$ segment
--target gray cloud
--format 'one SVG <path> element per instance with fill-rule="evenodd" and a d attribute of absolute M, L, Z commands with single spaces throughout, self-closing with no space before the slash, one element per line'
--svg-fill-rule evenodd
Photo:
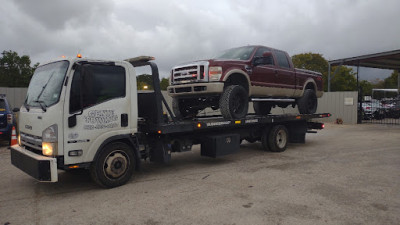
<path fill-rule="evenodd" d="M 169 0 L 147 1 L 143 0 L 87 1 L 31 1 L 27 0 L 19 1 L 6 0 L 0 10 L 0 28 L 2 32 L 0 39 L 0 50 L 13 50 L 21 54 L 29 54 L 34 62 L 43 62 L 62 55 L 73 56 L 79 52 L 88 57 L 114 59 L 123 59 L 141 55 L 154 55 L 164 77 L 171 67 L 181 62 L 208 57 L 223 49 L 250 44 L 260 44 L 288 51 L 290 55 L 306 52 L 322 53 L 326 59 L 334 59 L 396 49 L 400 49 L 400 27 L 397 21 L 400 2 L 396 0 L 378 1 L 355 1 L 351 0 L 331 1 L 310 0 L 306 1 L 266 1 L 256 0 L 242 1 L 238 0 L 224 1 L 188 1 Z"/>

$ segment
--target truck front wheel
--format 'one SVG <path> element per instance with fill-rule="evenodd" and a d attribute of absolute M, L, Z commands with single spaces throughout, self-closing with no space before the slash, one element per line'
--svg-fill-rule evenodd
<path fill-rule="evenodd" d="M 304 92 L 303 96 L 297 101 L 298 109 L 301 115 L 302 114 L 312 114 L 316 112 L 317 108 L 317 99 L 315 91 L 311 89 L 306 89 Z"/>
<path fill-rule="evenodd" d="M 240 119 L 246 116 L 248 111 L 248 95 L 246 91 L 242 86 L 238 85 L 232 85 L 227 87 L 226 87 L 220 98 L 220 108 L 222 116 L 226 119 L 232 120 L 233 119 Z"/>
<path fill-rule="evenodd" d="M 135 156 L 133 150 L 129 146 L 124 143 L 120 142 L 115 142 L 107 145 L 101 150 L 96 160 L 92 164 L 90 170 L 91 176 L 94 181 L 99 185 L 103 187 L 110 188 L 120 186 L 126 183 L 131 177 L 133 173 L 135 166 Z"/>

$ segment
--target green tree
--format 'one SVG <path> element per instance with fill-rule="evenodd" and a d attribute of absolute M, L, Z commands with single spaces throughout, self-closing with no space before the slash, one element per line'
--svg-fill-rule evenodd
<path fill-rule="evenodd" d="M 331 90 L 334 91 L 357 91 L 357 84 L 356 75 L 351 68 L 346 67 L 344 66 L 340 66 L 338 70 L 334 77 L 331 80 Z M 337 67 L 333 67 L 331 72 L 332 76 Z"/>
<path fill-rule="evenodd" d="M 370 82 L 366 80 L 361 80 L 359 84 L 362 89 L 362 95 L 365 96 L 371 96 L 373 87 L 373 84 Z"/>
<path fill-rule="evenodd" d="M 10 50 L 8 51 L 3 51 L 0 60 L 0 87 L 28 87 L 29 83 L 34 71 L 39 64 L 36 64 L 32 67 L 30 66 L 31 62 L 30 57 L 26 55 L 20 56 L 15 52 Z"/>
<path fill-rule="evenodd" d="M 154 90 L 153 85 L 153 83 L 152 76 L 147 74 L 137 75 L 137 89 L 140 90 Z M 147 87 L 147 88 L 144 87 L 148 86 Z"/>
<path fill-rule="evenodd" d="M 324 92 L 328 90 L 328 70 L 329 66 L 328 62 L 321 54 L 315 53 L 308 52 L 310 53 L 305 53 L 299 54 L 292 56 L 292 60 L 295 67 L 297 68 L 310 70 L 322 73 L 323 79 Z M 357 91 L 357 81 L 354 73 L 352 69 L 344 66 L 341 66 L 338 70 L 334 77 L 331 77 L 331 91 Z M 331 76 L 333 76 L 336 67 L 331 67 Z"/>
<path fill-rule="evenodd" d="M 163 91 L 167 90 L 167 88 L 169 85 L 169 79 L 167 78 L 162 78 L 160 84 L 161 90 L 165 90 Z"/>
<path fill-rule="evenodd" d="M 323 54 L 314 53 L 308 52 L 310 53 L 305 53 L 294 55 L 292 56 L 292 60 L 295 67 L 297 68 L 310 70 L 318 72 L 322 73 L 324 86 L 324 91 L 327 91 L 328 83 L 328 61 L 321 55 Z"/>
<path fill-rule="evenodd" d="M 398 87 L 398 78 L 399 72 L 396 70 L 394 70 L 392 74 L 390 75 L 392 76 L 390 76 L 385 79 L 384 80 L 384 88 L 393 89 L 399 88 Z"/>

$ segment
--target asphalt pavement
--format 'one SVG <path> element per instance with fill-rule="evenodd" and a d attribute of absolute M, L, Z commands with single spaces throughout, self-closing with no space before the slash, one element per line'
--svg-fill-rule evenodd
<path fill-rule="evenodd" d="M 91 181 L 88 173 L 71 174 L 59 171 L 59 183 L 40 183 L 11 165 L 10 154 L 5 142 L 1 142 L 0 155 L 0 224 L 144 224 L 148 225 L 167 224 L 400 224 L 400 126 L 378 125 L 345 125 L 327 124 L 326 129 L 314 134 L 307 134 L 306 144 L 290 144 L 285 152 L 275 153 L 263 151 L 260 143 L 244 143 L 239 153 L 216 159 L 201 157 L 198 146 L 191 152 L 173 154 L 171 164 L 165 165 L 143 162 L 143 168 L 126 185 L 112 189 L 103 189 L 97 186 Z"/>

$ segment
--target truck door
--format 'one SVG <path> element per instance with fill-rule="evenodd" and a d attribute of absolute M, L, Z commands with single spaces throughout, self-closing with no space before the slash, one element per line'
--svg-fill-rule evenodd
<path fill-rule="evenodd" d="M 253 65 L 255 62 L 255 66 L 252 69 L 251 79 L 252 83 L 253 86 L 266 87 L 276 87 L 276 73 L 277 71 L 274 60 L 272 56 L 272 55 L 268 57 L 262 57 L 267 53 L 272 53 L 271 49 L 265 47 L 261 47 L 257 49 L 255 54 L 253 58 Z"/>
<path fill-rule="evenodd" d="M 276 79 L 277 85 L 283 89 L 282 96 L 286 96 L 291 97 L 293 96 L 295 90 L 296 78 L 295 72 L 293 66 L 291 66 L 289 56 L 285 52 L 278 50 L 274 50 L 275 55 L 277 62 L 277 68 Z"/>
<path fill-rule="evenodd" d="M 87 162 L 92 160 L 97 150 L 104 140 L 122 133 L 129 133 L 128 117 L 130 108 L 130 93 L 127 87 L 129 83 L 127 80 L 127 69 L 122 65 L 116 65 L 113 63 L 92 63 L 94 64 L 87 63 L 85 64 L 76 64 L 73 72 L 73 76 L 69 78 L 71 83 L 67 89 L 64 107 L 64 160 L 65 165 Z M 81 73 L 83 65 L 85 68 L 85 72 Z"/>

